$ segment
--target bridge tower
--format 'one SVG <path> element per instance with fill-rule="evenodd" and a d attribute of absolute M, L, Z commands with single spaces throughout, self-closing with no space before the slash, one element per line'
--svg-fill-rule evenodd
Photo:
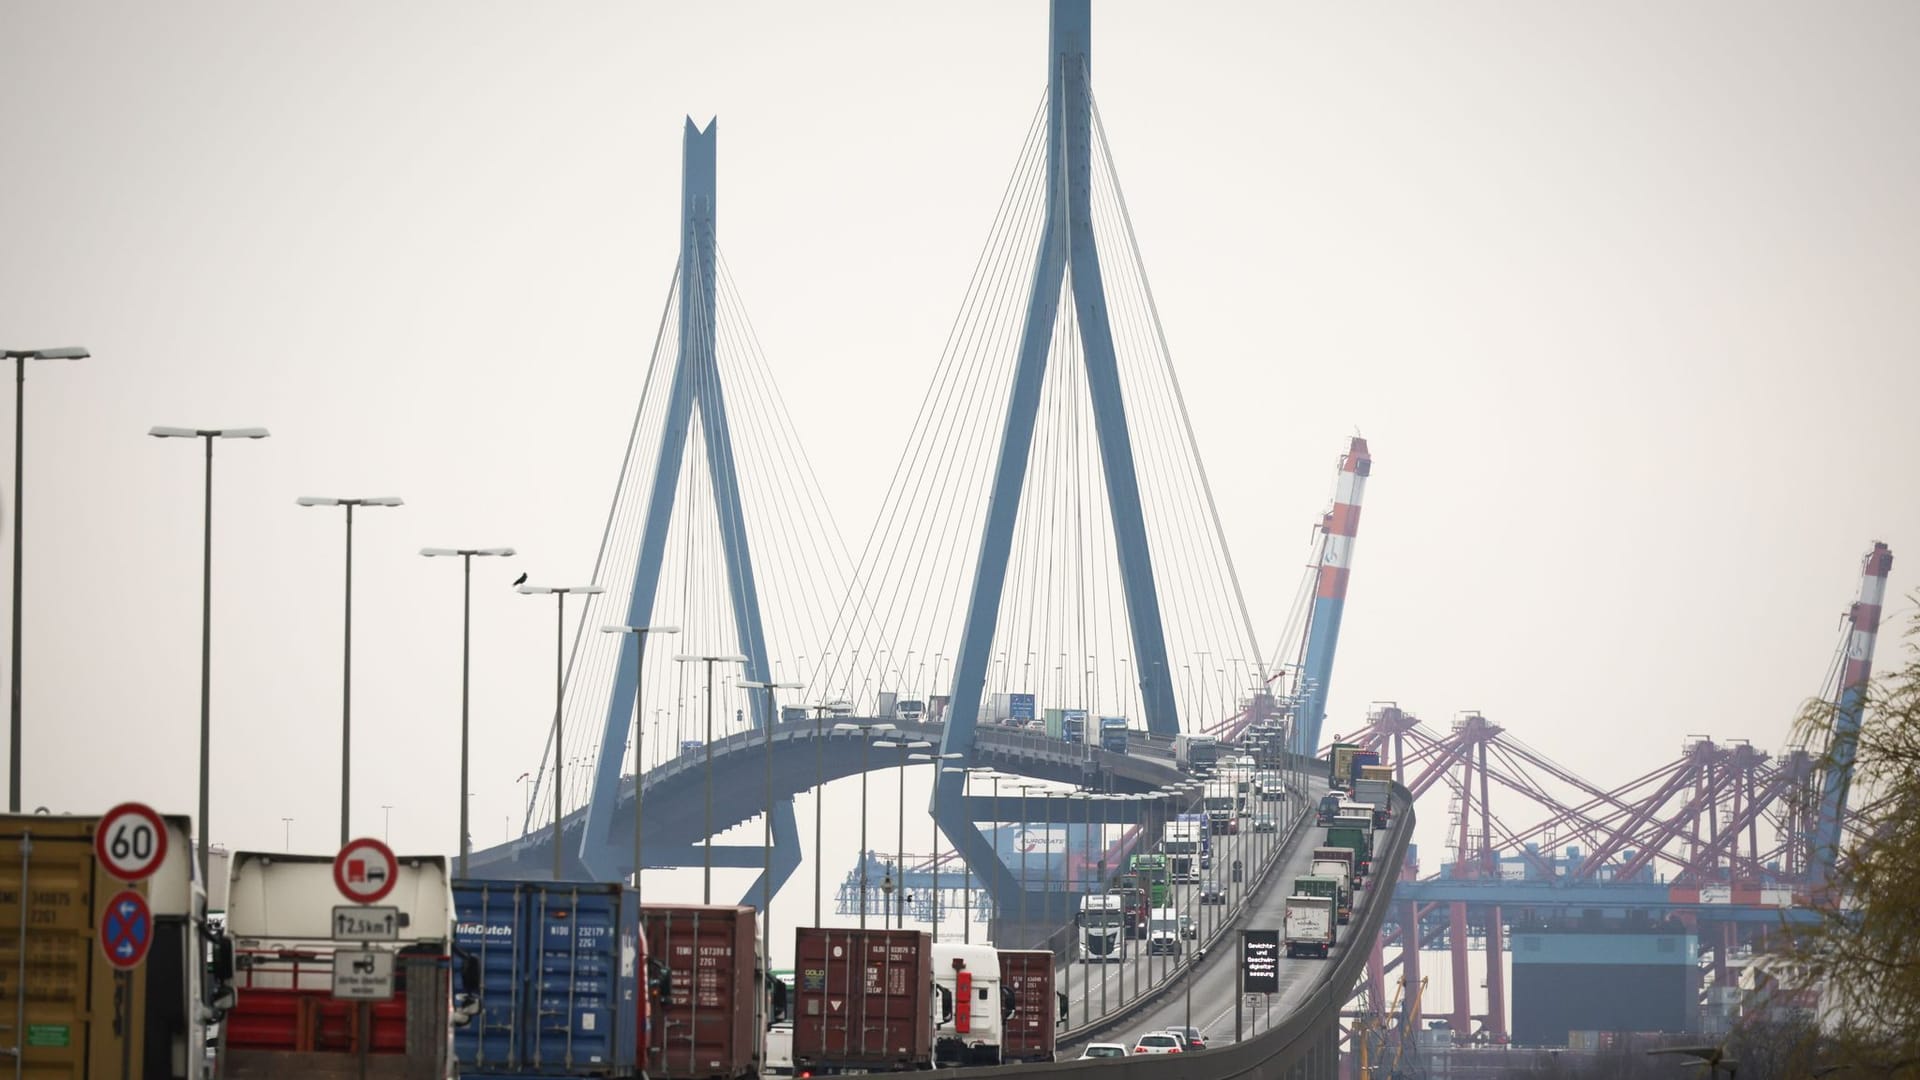
<path fill-rule="evenodd" d="M 1046 186 L 1046 207 L 972 588 L 955 665 L 942 752 L 971 755 L 1049 355 L 1064 292 L 1070 291 L 1093 413 L 1145 719 L 1151 733 L 1170 736 L 1180 730 L 1165 639 L 1092 216 L 1094 138 L 1090 89 L 1091 0 L 1053 0 L 1050 14 Z M 932 813 L 1003 905 L 1021 886 L 961 806 L 959 776 L 942 775 L 934 790 Z"/>
<path fill-rule="evenodd" d="M 724 560 L 731 612 L 747 680 L 770 683 L 772 677 L 722 380 L 716 355 L 719 272 L 717 260 L 717 117 L 702 130 L 689 117 L 684 125 L 679 257 L 676 272 L 678 333 L 664 421 L 652 473 L 633 581 L 623 616 L 627 625 L 646 626 L 653 617 L 679 479 L 697 408 Z M 597 879 L 619 879 L 631 860 L 630 831 L 624 843 L 615 839 L 616 823 L 626 821 L 619 812 L 622 754 L 631 725 L 646 635 L 622 634 L 589 800 L 585 808 L 580 851 L 581 864 Z M 773 720 L 771 695 L 762 689 L 752 695 L 752 724 L 763 732 Z M 775 883 L 783 881 L 799 863 L 799 852 L 783 842 L 776 850 Z M 775 806 L 775 829 L 782 838 L 795 834 L 791 801 Z M 760 894 L 757 881 L 746 894 L 752 903 Z"/>

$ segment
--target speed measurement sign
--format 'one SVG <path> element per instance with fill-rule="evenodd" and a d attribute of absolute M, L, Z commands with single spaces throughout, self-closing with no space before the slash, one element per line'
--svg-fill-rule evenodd
<path fill-rule="evenodd" d="M 168 836 L 166 826 L 160 815 L 144 803 L 128 802 L 115 807 L 102 817 L 94 835 L 94 853 L 99 864 L 114 877 L 130 883 L 146 879 L 157 870 L 167 854 Z"/>

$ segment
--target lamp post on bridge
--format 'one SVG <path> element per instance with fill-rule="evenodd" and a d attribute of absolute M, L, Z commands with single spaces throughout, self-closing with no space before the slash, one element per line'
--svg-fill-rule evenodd
<path fill-rule="evenodd" d="M 404 501 L 397 497 L 354 498 L 300 497 L 295 501 L 302 507 L 345 507 L 345 597 L 343 663 L 340 841 L 343 847 L 350 839 L 351 715 L 351 663 L 353 516 L 355 507 L 400 507 Z"/>
<path fill-rule="evenodd" d="M 779 716 L 778 704 L 774 691 L 780 689 L 804 689 L 804 684 L 788 682 L 741 680 L 739 685 L 750 690 L 760 690 L 768 695 L 769 707 L 768 711 L 769 721 L 763 733 L 765 749 L 765 806 L 763 849 L 762 902 L 760 916 L 762 931 L 762 954 L 770 967 L 771 887 L 771 853 L 773 849 L 772 820 L 774 808 L 773 781 L 773 727 Z"/>
<path fill-rule="evenodd" d="M 557 587 L 523 584 L 516 588 L 522 595 L 553 595 L 556 599 L 556 703 L 553 729 L 555 780 L 553 792 L 552 842 L 553 848 L 552 880 L 559 881 L 564 877 L 563 855 L 564 767 L 563 712 L 565 680 L 564 645 L 564 617 L 565 597 L 570 594 L 590 595 L 604 592 L 603 588 L 596 585 Z"/>
<path fill-rule="evenodd" d="M 966 917 L 963 921 L 963 943 L 970 943 L 970 929 L 974 911 L 971 865 L 963 850 L 960 854 L 962 860 L 965 879 L 963 895 L 966 906 Z M 992 767 L 982 766 L 974 766 L 963 770 L 967 775 L 963 783 L 963 807 L 970 798 L 970 786 L 972 778 L 976 775 L 998 777 Z M 996 810 L 997 814 L 997 778 L 995 784 Z M 975 825 L 969 816 L 968 825 Z M 996 846 L 994 857 L 998 857 Z"/>
<path fill-rule="evenodd" d="M 938 868 L 940 857 L 940 829 L 937 813 L 932 817 L 932 837 L 934 846 L 933 865 L 934 882 L 933 903 L 933 942 L 937 944 L 940 928 L 940 893 L 938 885 Z M 970 769 L 948 765 L 939 769 L 940 774 L 955 774 L 967 777 L 970 773 Z M 965 892 L 966 902 L 964 928 L 970 924 L 971 916 L 970 888 Z M 965 857 L 956 844 L 956 852 L 965 866 Z M 970 870 L 968 870 L 968 881 L 970 886 Z M 953 755 L 960 758 L 965 755 Z M 936 776 L 935 784 L 939 782 Z"/>
<path fill-rule="evenodd" d="M 469 824 L 469 759 L 470 647 L 471 572 L 473 557 L 512 557 L 516 552 L 510 547 L 476 549 L 421 548 L 421 557 L 460 557 L 463 564 L 463 611 L 460 744 L 459 815 L 458 876 L 467 877 L 471 842 Z"/>
<path fill-rule="evenodd" d="M 676 662 L 704 662 L 706 666 L 704 761 L 705 775 L 705 837 L 703 841 L 703 904 L 711 904 L 713 817 L 713 796 L 712 767 L 713 665 L 718 662 L 747 662 L 747 657 L 736 654 L 697 655 L 684 654 L 675 656 Z"/>
<path fill-rule="evenodd" d="M 1020 883 L 1021 891 L 1019 914 L 1022 938 L 1020 947 L 1025 947 L 1027 943 L 1024 938 L 1028 928 L 1028 895 L 1030 891 L 1028 876 L 1028 856 L 1032 843 L 1028 834 L 1030 826 L 1027 801 L 1030 792 L 1043 790 L 1044 785 L 1028 783 L 1015 785 L 1021 793 L 1021 817 L 1019 832 L 1021 859 Z"/>
<path fill-rule="evenodd" d="M 938 874 L 940 833 L 937 814 L 930 811 L 932 846 L 931 862 L 932 878 L 932 941 L 937 943 L 939 934 L 939 895 Z M 956 752 L 936 754 L 910 754 L 906 760 L 929 763 L 937 765 L 933 780 L 935 795 L 937 799 L 940 772 L 959 771 L 950 766 L 939 766 L 939 762 L 964 760 L 966 755 Z M 904 866 L 902 870 L 902 883 L 904 887 Z M 904 807 L 904 791 L 901 799 Z"/>
<path fill-rule="evenodd" d="M 866 929 L 868 882 L 867 820 L 867 779 L 870 751 L 875 733 L 894 731 L 894 725 L 886 722 L 852 723 L 852 722 L 835 723 L 832 730 L 838 732 L 860 732 L 863 744 L 861 767 L 861 829 L 860 850 L 858 858 L 859 875 L 859 929 Z"/>
<path fill-rule="evenodd" d="M 602 633 L 633 635 L 635 642 L 634 740 L 633 747 L 634 796 L 633 841 L 633 882 L 637 905 L 643 896 L 642 875 L 644 865 L 643 842 L 643 748 L 644 728 L 642 698 L 645 644 L 648 634 L 678 634 L 681 628 L 675 626 L 632 626 L 623 624 L 602 626 Z"/>
<path fill-rule="evenodd" d="M 213 443 L 215 439 L 241 438 L 255 440 L 269 437 L 266 428 L 197 429 L 157 426 L 150 429 L 149 435 L 158 438 L 201 438 L 205 444 L 205 481 L 203 543 L 203 586 L 199 784 L 198 797 L 198 866 L 202 881 L 206 881 L 209 867 L 210 825 L 210 721 L 211 563 L 213 468 Z M 17 777 L 19 750 L 17 738 L 12 756 Z M 16 653 L 14 678 L 18 680 L 18 658 Z M 16 528 L 20 509 L 16 502 Z M 18 578 L 16 574 L 16 604 L 18 597 Z M 16 622 L 15 642 L 19 638 Z"/>
<path fill-rule="evenodd" d="M 899 796 L 896 857 L 894 874 L 899 877 L 899 903 L 893 903 L 890 893 L 888 903 L 894 910 L 894 920 L 896 928 L 904 928 L 904 905 L 906 897 L 904 886 L 905 865 L 904 860 L 904 815 L 905 797 L 904 786 L 906 766 L 911 755 L 907 751 L 931 748 L 932 744 L 923 740 L 899 741 L 878 741 L 871 744 L 876 748 L 902 751 L 899 761 L 898 776 Z M 883 893 L 886 884 L 883 879 Z"/>

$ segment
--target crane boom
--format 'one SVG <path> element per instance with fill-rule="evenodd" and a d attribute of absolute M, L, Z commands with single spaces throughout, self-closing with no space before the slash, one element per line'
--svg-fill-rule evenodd
<path fill-rule="evenodd" d="M 1866 694 L 1870 681 L 1877 634 L 1892 557 L 1887 544 L 1876 541 L 1864 559 L 1858 599 L 1849 610 L 1846 658 L 1842 668 L 1813 847 L 1813 870 L 1823 881 L 1830 880 L 1839 851 L 1841 832 Z"/>
<path fill-rule="evenodd" d="M 1367 441 L 1356 434 L 1339 463 L 1333 509 L 1322 518 L 1317 580 L 1299 692 L 1301 704 L 1294 728 L 1293 750 L 1304 755 L 1313 755 L 1318 748 L 1331 671 L 1341 623 L 1363 495 L 1372 464 Z"/>

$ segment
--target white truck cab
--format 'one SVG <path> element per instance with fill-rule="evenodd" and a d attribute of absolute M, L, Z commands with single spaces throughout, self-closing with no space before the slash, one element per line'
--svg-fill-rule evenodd
<path fill-rule="evenodd" d="M 1005 1018 L 1012 1008 L 1011 994 L 1002 986 L 999 952 L 991 945 L 942 943 L 932 945 L 935 984 L 940 996 L 951 995 L 953 1003 L 952 1015 L 940 1021 L 934 1031 L 934 1058 L 937 1066 L 980 1066 L 1001 1064 Z"/>

